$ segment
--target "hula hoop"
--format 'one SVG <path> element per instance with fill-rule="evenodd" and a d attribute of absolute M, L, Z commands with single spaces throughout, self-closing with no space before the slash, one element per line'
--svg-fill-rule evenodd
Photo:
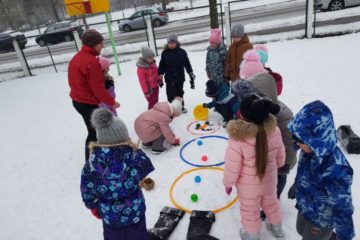
<path fill-rule="evenodd" d="M 211 134 L 219 130 L 220 128 L 220 124 L 218 122 L 214 122 L 218 125 L 217 126 L 214 130 L 205 132 L 203 133 L 197 133 L 190 130 L 190 127 L 194 124 L 202 120 L 197 120 L 195 121 L 194 121 L 188 124 L 187 129 L 188 132 L 194 135 L 199 135 L 197 136 L 201 135 L 200 136 Z"/>
<path fill-rule="evenodd" d="M 194 139 L 189 141 L 181 147 L 180 152 L 180 158 L 186 163 L 192 166 L 197 167 L 204 167 L 219 166 L 224 164 L 224 161 L 220 162 L 221 163 L 212 164 L 202 165 L 193 163 L 185 159 L 185 157 L 183 155 L 183 151 L 185 147 L 186 147 L 193 142 L 200 139 L 211 138 L 218 138 L 228 140 L 228 138 L 221 136 L 216 135 L 213 135 L 209 136 L 205 136 L 197 138 Z"/>
<path fill-rule="evenodd" d="M 173 190 L 178 181 L 184 176 L 190 173 L 195 171 L 208 170 L 213 170 L 224 171 L 224 169 L 219 167 L 203 167 L 201 168 L 194 168 L 184 172 L 175 179 L 170 188 L 169 193 L 170 199 L 173 205 L 177 208 L 186 212 L 187 213 L 191 214 L 192 210 L 186 208 L 182 206 L 176 202 L 173 196 Z M 236 197 L 224 206 L 214 210 L 211 212 L 218 213 L 232 206 L 238 199 L 238 197 Z"/>

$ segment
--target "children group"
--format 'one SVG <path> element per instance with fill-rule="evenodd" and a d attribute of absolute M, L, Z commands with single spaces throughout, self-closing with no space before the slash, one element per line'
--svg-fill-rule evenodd
<path fill-rule="evenodd" d="M 268 48 L 263 44 L 253 46 L 244 30 L 244 25 L 237 23 L 231 29 L 232 44 L 227 48 L 223 43 L 220 29 L 212 29 L 209 38 L 210 45 L 207 49 L 205 70 L 208 78 L 205 95 L 211 98 L 211 102 L 202 104 L 207 108 L 215 108 L 218 113 L 222 115 L 229 137 L 227 150 L 224 154 L 225 165 L 223 181 L 225 192 L 229 195 L 235 187 L 240 202 L 241 228 L 239 234 L 241 240 L 260 240 L 262 221 L 266 221 L 267 228 L 275 239 L 291 239 L 291 236 L 285 236 L 282 227 L 284 220 L 280 204 L 280 197 L 286 184 L 289 172 L 297 165 L 296 179 L 288 194 L 290 198 L 296 198 L 297 219 L 295 228 L 303 240 L 346 240 L 354 238 L 353 211 L 351 188 L 353 171 L 337 143 L 336 129 L 331 110 L 322 102 L 317 100 L 307 104 L 294 116 L 289 107 L 277 98 L 282 92 L 283 77 L 264 65 L 268 62 Z M 88 57 L 88 62 L 82 61 L 75 55 L 69 66 L 69 82 L 74 108 L 81 114 L 88 129 L 88 137 L 85 144 L 85 163 L 81 176 L 81 192 L 84 203 L 96 218 L 102 219 L 105 240 L 148 240 L 145 213 L 145 200 L 139 184 L 154 168 L 145 152 L 130 140 L 126 124 L 116 115 L 116 108 L 121 105 L 115 101 L 114 80 L 108 73 L 110 64 L 109 60 L 99 55 L 103 46 L 103 37 L 94 30 L 87 30 L 82 37 L 83 47 L 78 54 Z M 155 55 L 150 48 L 141 48 L 141 56 L 136 64 L 140 86 L 148 103 L 148 110 L 140 114 L 134 122 L 134 129 L 141 141 L 143 149 L 151 149 L 152 154 L 161 154 L 181 143 L 170 127 L 171 120 L 187 112 L 184 102 L 185 69 L 189 75 L 191 89 L 195 88 L 195 76 L 186 51 L 181 47 L 176 34 L 169 34 L 158 68 L 154 59 Z M 167 102 L 158 102 L 159 90 L 165 83 Z M 99 79 L 94 79 L 94 72 Z M 102 76 L 98 76 L 101 68 Z"/>

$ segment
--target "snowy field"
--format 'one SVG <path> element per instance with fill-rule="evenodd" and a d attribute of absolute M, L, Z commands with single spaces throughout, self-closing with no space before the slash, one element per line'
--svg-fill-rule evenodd
<path fill-rule="evenodd" d="M 0 188 L 0 239 L 27 240 L 46 240 L 50 239 L 75 240 L 85 239 L 90 240 L 102 239 L 102 226 L 100 221 L 94 218 L 82 203 L 79 186 L 81 169 L 84 163 L 83 154 L 83 145 L 86 134 L 85 126 L 80 116 L 73 108 L 68 94 L 67 73 L 63 72 L 58 74 L 44 73 L 35 76 L 0 82 L 0 100 L 3 104 L 0 122 L 1 181 Z M 351 124 L 354 131 L 360 135 L 359 87 L 358 66 L 360 59 L 360 33 L 320 39 L 284 41 L 268 44 L 269 52 L 269 66 L 284 76 L 284 88 L 280 99 L 296 113 L 304 104 L 317 99 L 324 101 L 333 111 L 336 125 Z M 198 136 L 187 131 L 187 126 L 194 121 L 191 110 L 197 104 L 210 101 L 205 95 L 205 51 L 190 51 L 189 56 L 196 75 L 196 89 L 191 91 L 188 80 L 185 85 L 185 99 L 189 112 L 173 121 L 172 126 L 177 136 L 181 138 L 181 146 L 172 149 L 164 155 L 156 156 L 149 154 L 156 169 L 150 176 L 155 180 L 155 189 L 150 192 L 144 191 L 147 207 L 146 217 L 148 229 L 153 227 L 163 206 L 172 206 L 169 195 L 170 186 L 177 176 L 194 167 L 181 160 L 179 154 L 181 147 Z M 233 199 L 225 194 L 221 180 L 221 172 L 211 170 L 204 170 L 185 175 L 180 179 L 174 189 L 174 196 L 178 202 L 186 208 L 204 210 L 221 207 Z M 112 65 L 111 72 L 116 80 L 117 100 L 123 105 L 117 112 L 127 125 L 132 139 L 138 141 L 133 126 L 134 119 L 145 109 L 147 105 L 137 79 L 135 61 L 129 61 L 121 64 L 122 76 L 116 76 L 116 68 Z M 232 240 L 239 239 L 240 219 L 239 202 L 217 215 L 211 230 L 212 235 L 222 240 Z M 219 151 L 224 153 L 224 139 L 208 138 L 201 147 L 194 142 L 184 149 L 184 157 L 194 163 L 201 163 L 201 155 L 208 155 L 209 161 L 222 162 Z M 284 218 L 284 230 L 288 240 L 300 240 L 295 227 L 296 216 L 295 201 L 287 199 L 286 194 L 289 187 L 293 182 L 296 172 L 296 167 L 291 172 L 281 202 Z M 360 168 L 359 155 L 346 155 L 354 170 L 353 196 L 355 226 L 360 226 L 360 192 L 355 190 L 360 183 L 360 178 L 357 172 Z M 169 240 L 185 240 L 190 215 L 186 213 Z M 261 235 L 262 239 L 273 240 L 263 224 Z M 188 199 L 193 192 L 199 195 L 198 203 L 193 203 Z M 192 181 L 196 175 L 202 175 L 201 187 Z M 225 130 L 221 128 L 211 135 L 227 136 Z M 220 116 L 211 111 L 211 121 L 220 121 Z M 161 89 L 160 100 L 166 100 L 165 89 Z"/>

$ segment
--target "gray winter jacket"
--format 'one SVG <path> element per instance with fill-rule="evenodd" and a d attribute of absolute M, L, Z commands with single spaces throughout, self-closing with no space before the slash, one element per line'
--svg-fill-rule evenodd
<path fill-rule="evenodd" d="M 294 140 L 292 137 L 292 135 L 287 127 L 288 123 L 292 120 L 293 114 L 291 110 L 282 102 L 278 100 L 277 95 L 277 90 L 275 81 L 273 77 L 268 73 L 260 73 L 248 79 L 249 82 L 257 89 L 271 98 L 273 102 L 277 103 L 281 107 L 280 112 L 276 115 L 279 129 L 280 128 L 282 136 L 286 151 L 286 154 L 285 166 L 279 170 L 279 174 L 284 173 L 282 174 L 287 174 L 290 169 L 289 166 L 287 166 L 288 169 L 286 169 L 286 164 L 287 165 L 290 165 L 290 168 L 294 167 L 297 161 L 296 155 L 296 151 L 294 149 Z"/>

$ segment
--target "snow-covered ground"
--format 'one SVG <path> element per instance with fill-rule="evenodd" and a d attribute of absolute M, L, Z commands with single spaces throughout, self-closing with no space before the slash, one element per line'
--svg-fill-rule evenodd
<path fill-rule="evenodd" d="M 80 116 L 73 108 L 68 94 L 67 73 L 63 72 L 57 74 L 47 73 L 0 83 L 0 100 L 3 104 L 0 122 L 0 166 L 0 227 L 0 239 L 29 240 L 61 239 L 66 240 L 91 239 L 95 240 L 102 239 L 102 229 L 101 222 L 95 219 L 82 203 L 79 190 L 80 172 L 84 163 L 83 154 L 83 145 L 86 134 L 86 129 Z M 357 107 L 360 103 L 358 95 L 359 86 L 358 67 L 360 60 L 360 33 L 341 36 L 307 40 L 297 40 L 269 43 L 269 66 L 284 76 L 284 88 L 280 99 L 288 105 L 295 113 L 305 104 L 316 99 L 322 100 L 332 109 L 336 125 L 350 124 L 355 132 L 360 134 L 360 112 Z M 180 180 L 174 189 L 174 197 L 185 207 L 206 210 L 223 206 L 233 198 L 225 195 L 221 179 L 221 172 L 204 170 L 186 175 Z M 192 168 L 179 158 L 180 147 L 175 147 L 164 155 L 156 156 L 149 154 L 156 169 L 150 176 L 155 180 L 155 189 L 150 192 L 144 192 L 147 205 L 146 219 L 148 228 L 153 227 L 163 206 L 172 206 L 169 196 L 169 188 L 177 176 Z M 122 105 L 117 114 L 127 123 L 132 140 L 137 141 L 133 126 L 134 120 L 147 106 L 137 80 L 135 61 L 129 61 L 121 64 L 123 76 L 116 76 L 116 68 L 112 65 L 111 72 L 116 80 L 117 99 Z M 191 90 L 187 81 L 185 85 L 185 99 L 189 112 L 173 121 L 172 127 L 181 140 L 181 146 L 197 137 L 186 130 L 189 123 L 194 121 L 191 110 L 195 105 L 211 100 L 204 95 L 206 78 L 205 69 L 205 51 L 189 52 L 190 59 L 197 77 L 195 90 Z M 238 231 L 241 226 L 240 222 L 239 203 L 216 215 L 216 220 L 211 230 L 212 235 L 222 240 L 239 239 Z M 284 230 L 288 239 L 300 240 L 295 227 L 296 211 L 294 207 L 295 201 L 286 199 L 286 193 L 296 174 L 296 168 L 291 171 L 281 202 L 284 216 Z M 200 163 L 199 156 L 208 154 L 209 160 L 224 150 L 224 140 L 215 138 L 204 141 L 204 145 L 200 147 L 193 145 L 184 150 L 184 156 L 195 163 Z M 360 192 L 355 190 L 360 183 L 360 178 L 357 173 L 360 169 L 359 155 L 346 155 L 354 170 L 353 197 L 355 226 L 360 226 Z M 190 214 L 186 214 L 175 230 L 170 239 L 185 240 Z M 195 204 L 188 199 L 193 192 L 199 194 L 199 202 Z M 273 239 L 263 225 L 261 235 L 263 239 Z M 194 175 L 202 175 L 201 188 L 193 182 Z M 228 136 L 223 128 L 211 135 Z M 220 120 L 220 116 L 211 111 L 211 119 L 215 121 Z M 165 90 L 161 89 L 160 98 L 163 102 L 166 98 Z"/>

